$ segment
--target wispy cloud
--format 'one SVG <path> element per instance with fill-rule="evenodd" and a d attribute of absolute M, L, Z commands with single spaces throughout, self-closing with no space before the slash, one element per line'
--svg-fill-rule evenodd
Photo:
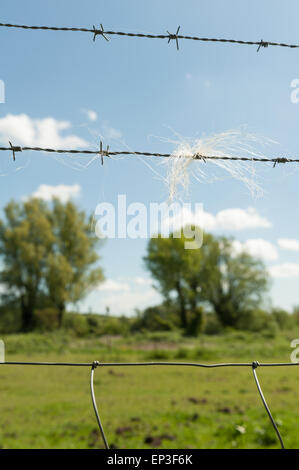
<path fill-rule="evenodd" d="M 299 251 L 299 241 L 294 239 L 278 239 L 278 241 L 277 242 L 280 248 L 291 251 Z"/>
<path fill-rule="evenodd" d="M 286 264 L 281 264 L 272 266 L 269 268 L 269 272 L 272 277 L 275 278 L 288 278 L 299 277 L 299 264 L 293 263 L 284 263 Z"/>
<path fill-rule="evenodd" d="M 107 279 L 106 281 L 98 286 L 97 290 L 109 292 L 126 292 L 130 291 L 130 287 L 128 283 L 126 283 L 116 280 L 111 279 Z"/>
<path fill-rule="evenodd" d="M 246 252 L 255 257 L 260 258 L 266 261 L 273 261 L 277 260 L 279 256 L 278 251 L 274 244 L 266 240 L 262 239 L 249 239 L 248 241 L 242 242 L 238 240 L 233 240 L 233 245 L 236 253 Z"/>
<path fill-rule="evenodd" d="M 106 306 L 108 305 L 112 314 L 132 314 L 136 308 L 143 309 L 150 305 L 154 305 L 160 303 L 162 299 L 155 289 L 151 285 L 153 281 L 149 278 L 140 276 L 136 277 L 132 277 L 109 279 L 99 286 L 93 293 L 93 297 L 97 306 L 97 311 L 104 311 Z"/>
<path fill-rule="evenodd" d="M 61 202 L 65 203 L 71 199 L 79 196 L 81 189 L 80 185 L 76 184 L 72 185 L 58 185 L 54 186 L 43 184 L 41 184 L 36 191 L 31 194 L 30 197 L 37 198 L 41 199 L 48 202 L 52 200 L 54 197 L 59 199 Z"/>
<path fill-rule="evenodd" d="M 102 134 L 103 132 L 103 137 L 110 140 L 119 140 L 121 137 L 122 139 L 122 132 L 119 130 L 110 126 L 105 124 L 103 127 Z"/>
<path fill-rule="evenodd" d="M 87 109 L 82 109 L 81 111 L 85 114 L 90 121 L 96 121 L 98 117 L 97 112 L 93 111 L 95 110 Z"/>
<path fill-rule="evenodd" d="M 210 231 L 220 230 L 239 231 L 248 229 L 265 228 L 270 228 L 272 225 L 269 220 L 262 216 L 253 208 L 244 209 L 234 208 L 226 209 L 214 214 L 207 212 L 202 208 L 199 208 L 193 211 L 185 207 L 178 210 L 172 217 L 167 217 L 163 222 L 163 231 L 168 230 L 169 226 L 173 230 L 177 230 L 184 226 L 189 224 L 198 226 L 205 230 Z"/>
<path fill-rule="evenodd" d="M 70 129 L 72 124 L 68 121 L 59 121 L 52 117 L 48 117 L 40 119 L 34 119 L 26 114 L 12 115 L 14 114 L 8 114 L 8 115 L 0 119 L 0 142 L 7 145 L 10 140 L 14 145 L 62 148 L 69 149 L 73 148 L 75 149 L 88 146 L 88 142 L 78 136 L 72 134 L 68 135 L 62 135 L 62 132 Z"/>

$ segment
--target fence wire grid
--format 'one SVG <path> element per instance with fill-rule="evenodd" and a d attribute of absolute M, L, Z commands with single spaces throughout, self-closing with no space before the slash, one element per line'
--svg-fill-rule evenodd
<path fill-rule="evenodd" d="M 109 450 L 109 445 L 100 416 L 97 405 L 94 389 L 94 375 L 96 367 L 141 367 L 152 366 L 150 367 L 161 366 L 194 367 L 211 369 L 216 368 L 239 367 L 249 367 L 252 369 L 254 380 L 256 384 L 259 395 L 280 444 L 281 449 L 285 449 L 285 446 L 282 437 L 268 405 L 257 375 L 257 367 L 280 367 L 299 366 L 299 363 L 259 363 L 258 361 L 254 361 L 251 363 L 229 363 L 207 364 L 184 362 L 121 362 L 117 363 L 113 362 L 106 363 L 102 363 L 98 361 L 94 361 L 91 363 L 76 363 L 54 362 L 24 362 L 6 361 L 0 363 L 0 365 L 17 366 L 58 366 L 81 367 L 87 367 L 91 368 L 90 379 L 90 390 L 92 403 L 99 429 L 105 448 Z"/>
<path fill-rule="evenodd" d="M 188 158 L 194 160 L 200 160 L 204 162 L 211 160 L 225 160 L 251 162 L 272 163 L 274 168 L 278 164 L 295 163 L 299 163 L 299 159 L 283 157 L 274 158 L 254 157 L 229 156 L 215 155 L 203 155 L 198 153 L 187 155 L 180 155 L 169 153 L 161 153 L 142 151 L 130 151 L 126 150 L 112 151 L 109 150 L 109 145 L 106 149 L 103 149 L 103 145 L 101 141 L 99 150 L 60 149 L 22 146 L 15 146 L 9 141 L 10 147 L 0 147 L 0 151 L 11 151 L 14 162 L 16 159 L 16 153 L 26 151 L 34 151 L 50 153 L 67 154 L 67 153 L 72 154 L 93 155 L 101 157 L 101 163 L 104 164 L 104 157 L 119 156 L 141 156 L 150 157 L 173 158 Z"/>
<path fill-rule="evenodd" d="M 167 30 L 167 34 L 159 34 L 137 33 L 118 31 L 105 30 L 102 24 L 97 29 L 94 25 L 93 28 L 73 27 L 40 26 L 20 25 L 8 23 L 0 23 L 0 27 L 13 28 L 28 30 L 60 31 L 69 32 L 85 32 L 93 34 L 93 41 L 95 41 L 97 36 L 102 36 L 107 41 L 109 41 L 108 36 L 114 35 L 116 36 L 142 38 L 167 40 L 169 44 L 171 41 L 175 41 L 177 50 L 179 50 L 179 40 L 190 40 L 209 43 L 225 43 L 241 45 L 249 45 L 258 46 L 257 51 L 258 53 L 261 48 L 267 48 L 270 46 L 295 49 L 293 48 L 299 48 L 299 44 L 291 44 L 280 42 L 266 41 L 262 40 L 258 41 L 249 41 L 233 39 L 204 37 L 185 35 L 179 34 L 180 26 L 177 28 L 176 33 L 171 33 Z"/>

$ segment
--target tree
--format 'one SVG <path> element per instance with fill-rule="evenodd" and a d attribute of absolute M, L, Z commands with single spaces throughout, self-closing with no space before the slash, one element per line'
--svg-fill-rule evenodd
<path fill-rule="evenodd" d="M 169 238 L 163 238 L 162 234 L 155 238 L 151 238 L 148 245 L 147 255 L 144 259 L 146 267 L 151 273 L 153 277 L 158 283 L 155 287 L 164 296 L 165 300 L 169 302 L 171 295 L 175 294 L 177 303 L 179 305 L 180 323 L 184 330 L 187 326 L 187 295 L 184 274 L 187 269 L 187 261 L 186 250 L 184 250 L 184 241 L 183 237 L 175 238 L 173 233 Z"/>
<path fill-rule="evenodd" d="M 194 316 L 198 323 L 201 323 L 202 317 L 202 310 L 196 308 L 200 298 L 199 280 L 204 274 L 202 270 L 202 251 L 198 249 L 196 250 L 189 250 L 185 249 L 185 242 L 191 240 L 183 235 L 183 230 L 179 233 L 172 233 L 169 238 L 165 238 L 161 235 L 151 238 L 148 245 L 147 255 L 144 259 L 147 268 L 157 282 L 156 288 L 163 296 L 166 302 L 171 302 L 175 296 L 175 303 L 177 304 L 180 318 L 180 326 L 186 331 L 190 331 L 189 326 L 191 321 L 195 325 Z"/>
<path fill-rule="evenodd" d="M 211 305 L 223 325 L 232 327 L 236 326 L 241 316 L 260 307 L 263 297 L 269 286 L 269 277 L 262 261 L 252 256 L 248 253 L 244 251 L 236 255 L 232 240 L 223 237 L 218 240 L 218 249 L 216 253 L 210 250 L 207 256 L 211 259 L 207 264 L 215 263 L 214 277 L 206 282 L 204 290 L 205 298 Z"/>
<path fill-rule="evenodd" d="M 237 322 L 242 314 L 259 306 L 268 285 L 268 276 L 261 261 L 254 258 L 247 253 L 236 254 L 231 240 L 224 238 L 217 238 L 209 234 L 205 234 L 203 245 L 198 249 L 188 250 L 184 248 L 186 239 L 181 231 L 179 239 L 172 233 L 169 238 L 164 238 L 160 235 L 150 240 L 148 246 L 147 255 L 144 259 L 147 268 L 157 282 L 156 287 L 167 301 L 174 297 L 176 302 L 179 307 L 181 327 L 187 331 L 196 328 L 196 321 L 201 322 L 202 316 L 201 305 L 208 305 L 216 314 L 223 325 L 228 326 L 236 326 Z"/>
<path fill-rule="evenodd" d="M 49 255 L 47 261 L 47 268 L 45 278 L 48 291 L 49 297 L 58 310 L 59 314 L 59 324 L 61 325 L 66 303 L 70 302 L 74 303 L 85 297 L 88 292 L 97 285 L 104 280 L 102 269 L 93 265 L 100 259 L 95 249 L 99 241 L 95 234 L 91 231 L 92 219 L 87 219 L 86 215 L 83 211 L 79 211 L 73 203 L 62 204 L 58 199 L 54 199 L 53 208 L 51 215 L 51 224 L 55 239 L 52 247 L 52 251 Z"/>
<path fill-rule="evenodd" d="M 46 259 L 54 239 L 51 229 L 51 224 L 49 218 L 49 210 L 44 202 L 34 199 L 19 205 L 13 201 L 6 206 L 5 210 L 6 222 L 0 221 L 0 253 L 4 262 L 4 266 L 0 274 L 0 280 L 9 293 L 19 299 L 22 315 L 22 330 L 27 331 L 33 327 L 33 312 L 36 305 L 38 293 L 41 286 L 46 266 Z"/>
<path fill-rule="evenodd" d="M 88 291 L 91 287 L 103 280 L 103 274 L 101 269 L 94 266 L 98 259 L 95 247 L 98 240 L 90 230 L 90 226 L 84 212 L 80 212 L 73 203 L 62 204 L 57 199 L 51 206 L 36 198 L 32 198 L 22 203 L 10 202 L 5 209 L 5 220 L 0 222 L 0 255 L 3 260 L 3 268 L 0 274 L 0 281 L 4 286 L 7 292 L 19 302 L 22 316 L 22 331 L 30 331 L 34 325 L 34 310 L 38 305 L 39 299 L 47 297 L 49 302 L 59 310 L 61 324 L 63 312 L 67 302 L 74 302 L 80 300 Z"/>

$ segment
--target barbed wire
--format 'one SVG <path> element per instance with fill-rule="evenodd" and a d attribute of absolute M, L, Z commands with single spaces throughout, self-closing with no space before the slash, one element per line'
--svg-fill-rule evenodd
<path fill-rule="evenodd" d="M 281 448 L 285 449 L 283 440 L 266 400 L 259 381 L 256 371 L 258 367 L 278 367 L 299 366 L 299 363 L 260 363 L 256 361 L 245 363 L 226 363 L 208 364 L 185 362 L 116 362 L 105 362 L 94 361 L 90 363 L 41 362 L 31 362 L 9 361 L 0 362 L 0 366 L 3 365 L 13 366 L 17 365 L 22 366 L 59 366 L 82 367 L 91 367 L 90 382 L 90 386 L 92 403 L 103 442 L 106 449 L 109 449 L 109 446 L 100 417 L 96 401 L 94 390 L 94 372 L 97 367 L 122 367 L 167 366 L 171 366 L 192 367 L 213 369 L 214 368 L 243 367 L 250 367 L 252 370 L 257 389 L 263 404 L 271 423 L 280 443 Z"/>
<path fill-rule="evenodd" d="M 68 154 L 98 155 L 101 159 L 102 166 L 104 162 L 104 157 L 119 156 L 141 156 L 150 157 L 173 158 L 188 158 L 205 162 L 209 160 L 228 160 L 235 161 L 254 162 L 273 163 L 274 168 L 277 164 L 294 163 L 299 163 L 299 159 L 295 159 L 283 157 L 274 158 L 256 157 L 227 156 L 221 155 L 203 155 L 198 153 L 187 155 L 182 155 L 170 153 L 163 153 L 140 151 L 130 151 L 126 150 L 114 151 L 109 151 L 109 145 L 104 151 L 102 142 L 100 142 L 100 150 L 94 150 L 60 149 L 49 148 L 21 146 L 14 146 L 9 141 L 10 147 L 0 147 L 0 151 L 11 151 L 14 162 L 16 159 L 16 153 L 26 151 L 36 151 L 49 153 Z"/>
<path fill-rule="evenodd" d="M 93 34 L 93 40 L 94 42 L 97 36 L 102 36 L 106 41 L 110 41 L 107 36 L 113 35 L 139 38 L 156 39 L 166 39 L 170 44 L 170 41 L 175 41 L 177 50 L 179 50 L 179 40 L 190 40 L 203 42 L 226 43 L 242 45 L 251 45 L 258 46 L 257 53 L 262 48 L 268 48 L 269 46 L 273 46 L 287 48 L 298 48 L 299 45 L 280 42 L 264 41 L 265 40 L 255 41 L 250 41 L 221 38 L 214 38 L 194 36 L 179 34 L 180 26 L 177 29 L 176 33 L 171 33 L 167 30 L 167 34 L 159 34 L 137 33 L 118 31 L 105 30 L 102 24 L 97 29 L 94 25 L 93 28 L 73 27 L 36 26 L 11 24 L 9 23 L 0 23 L 0 27 L 15 28 L 29 30 L 44 30 L 53 31 L 76 32 L 85 32 Z"/>

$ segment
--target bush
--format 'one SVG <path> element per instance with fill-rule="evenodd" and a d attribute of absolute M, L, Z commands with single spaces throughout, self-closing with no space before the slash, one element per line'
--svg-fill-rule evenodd
<path fill-rule="evenodd" d="M 223 328 L 219 320 L 216 315 L 212 314 L 207 314 L 205 320 L 204 333 L 208 335 L 216 335 L 220 334 L 223 330 Z"/>
<path fill-rule="evenodd" d="M 59 326 L 58 310 L 51 308 L 45 308 L 43 309 L 36 310 L 34 314 L 35 318 L 35 324 L 37 329 L 41 331 L 52 331 L 58 328 Z"/>
<path fill-rule="evenodd" d="M 264 330 L 267 328 L 267 324 L 272 320 L 271 316 L 266 312 L 262 310 L 256 310 L 244 312 L 238 320 L 237 325 L 237 329 L 249 331 L 254 332 L 259 332 Z"/>
<path fill-rule="evenodd" d="M 89 328 L 87 319 L 84 315 L 69 313 L 65 315 L 63 323 L 63 327 L 72 331 L 77 337 L 81 337 L 86 336 L 89 332 Z"/>
<path fill-rule="evenodd" d="M 197 337 L 199 333 L 203 331 L 204 325 L 204 312 L 203 308 L 199 306 L 195 310 L 195 312 L 188 312 L 189 319 L 188 321 L 188 325 L 185 332 L 186 336 L 190 336 Z"/>
<path fill-rule="evenodd" d="M 272 315 L 274 319 L 278 325 L 280 329 L 284 330 L 292 328 L 294 322 L 292 317 L 289 313 L 284 310 L 275 308 L 272 312 Z"/>
<path fill-rule="evenodd" d="M 0 309 L 0 333 L 5 334 L 19 332 L 21 329 L 22 324 L 19 309 L 15 308 L 15 306 L 11 306 L 7 305 L 9 306 L 1 306 Z"/>
<path fill-rule="evenodd" d="M 141 312 L 138 317 L 134 322 L 132 326 L 132 331 L 139 331 L 144 329 L 151 331 L 171 331 L 176 328 L 175 321 L 175 315 L 169 311 L 169 307 L 163 304 L 154 307 L 150 307 Z"/>

